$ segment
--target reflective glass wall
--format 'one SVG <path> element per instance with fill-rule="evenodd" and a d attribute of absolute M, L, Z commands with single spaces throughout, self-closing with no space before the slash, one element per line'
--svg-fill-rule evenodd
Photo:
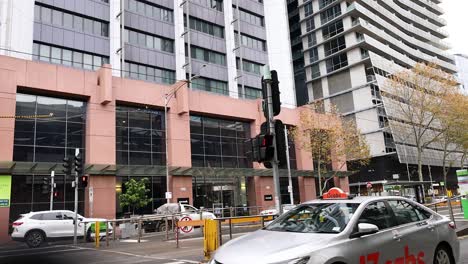
<path fill-rule="evenodd" d="M 28 166 L 32 167 L 41 162 L 48 162 L 61 164 L 65 155 L 73 156 L 76 148 L 84 155 L 85 139 L 86 103 L 80 101 L 18 93 L 16 100 L 16 112 L 14 142 L 13 161 L 30 162 Z M 50 204 L 50 192 L 43 189 L 44 178 L 49 181 L 50 175 L 31 174 L 13 175 L 12 180 L 10 221 L 16 220 L 20 214 L 32 211 L 49 210 Z M 55 169 L 56 197 L 55 195 L 53 209 L 74 209 L 74 190 L 71 186 L 72 179 L 66 179 L 62 173 L 61 166 Z M 84 190 L 79 188 L 79 212 L 83 213 L 84 201 Z"/>
<path fill-rule="evenodd" d="M 143 108 L 123 106 L 116 106 L 116 147 L 117 153 L 116 160 L 118 165 L 165 165 L 165 136 L 164 113 L 165 112 Z"/>

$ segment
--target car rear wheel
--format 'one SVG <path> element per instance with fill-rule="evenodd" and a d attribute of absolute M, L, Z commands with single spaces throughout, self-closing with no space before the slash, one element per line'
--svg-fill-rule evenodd
<path fill-rule="evenodd" d="M 171 222 L 168 222 L 169 227 L 168 227 L 167 227 L 165 222 L 163 222 L 159 225 L 158 230 L 160 232 L 166 232 L 167 228 L 169 228 L 169 232 L 170 231 L 172 230 Z"/>
<path fill-rule="evenodd" d="M 44 234 L 40 231 L 37 230 L 29 232 L 26 236 L 26 244 L 31 248 L 36 248 L 40 246 L 44 242 L 45 238 Z"/>
<path fill-rule="evenodd" d="M 450 250 L 445 246 L 443 244 L 436 249 L 433 262 L 435 264 L 455 264 L 453 257 Z"/>

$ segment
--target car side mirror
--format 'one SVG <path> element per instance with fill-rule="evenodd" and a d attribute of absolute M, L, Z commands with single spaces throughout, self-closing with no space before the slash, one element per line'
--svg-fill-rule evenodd
<path fill-rule="evenodd" d="M 358 231 L 352 234 L 350 238 L 355 238 L 376 233 L 380 230 L 379 229 L 376 225 L 367 223 L 359 223 L 358 226 Z"/>

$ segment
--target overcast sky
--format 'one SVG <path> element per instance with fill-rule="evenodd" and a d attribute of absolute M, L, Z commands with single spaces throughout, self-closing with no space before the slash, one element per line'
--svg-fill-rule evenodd
<path fill-rule="evenodd" d="M 450 52 L 453 53 L 462 53 L 468 55 L 468 0 L 443 0 L 441 6 L 445 12 L 444 19 L 446 19 L 448 24 L 446 28 L 450 35 L 446 41 L 450 43 L 453 48 Z"/>

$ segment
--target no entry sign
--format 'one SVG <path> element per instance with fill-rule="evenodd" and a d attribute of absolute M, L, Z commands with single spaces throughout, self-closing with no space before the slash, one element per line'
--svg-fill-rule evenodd
<path fill-rule="evenodd" d="M 193 226 L 184 226 L 179 229 L 184 233 L 189 233 L 193 231 Z M 192 221 L 192 220 L 189 216 L 185 216 L 183 217 L 178 221 Z"/>

